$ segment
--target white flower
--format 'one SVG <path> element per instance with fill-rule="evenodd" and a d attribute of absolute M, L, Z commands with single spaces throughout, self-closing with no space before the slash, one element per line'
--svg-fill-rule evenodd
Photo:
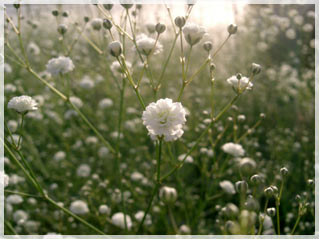
<path fill-rule="evenodd" d="M 13 205 L 21 204 L 24 200 L 23 199 L 20 195 L 16 195 L 12 194 L 14 195 L 10 195 L 6 198 L 6 202 Z"/>
<path fill-rule="evenodd" d="M 96 30 L 100 30 L 102 26 L 103 22 L 104 21 L 100 18 L 94 18 L 93 20 L 92 18 L 91 24 L 93 29 Z"/>
<path fill-rule="evenodd" d="M 286 33 L 285 32 L 287 38 L 292 40 L 296 38 L 296 31 L 293 29 L 291 28 L 287 30 Z"/>
<path fill-rule="evenodd" d="M 99 148 L 98 152 L 98 156 L 101 158 L 102 158 L 106 157 L 109 153 L 109 149 L 107 147 L 103 146 L 104 147 Z"/>
<path fill-rule="evenodd" d="M 34 42 L 30 42 L 27 48 L 27 50 L 28 54 L 33 55 L 39 55 L 40 53 L 40 49 Z"/>
<path fill-rule="evenodd" d="M 144 34 L 140 34 L 140 35 L 136 37 L 136 41 L 137 47 L 140 52 L 145 55 L 149 55 L 151 52 L 153 48 L 156 41 L 155 40 L 155 39 L 148 37 Z M 160 42 L 157 42 L 153 52 L 154 55 L 159 54 L 163 49 L 163 47 Z"/>
<path fill-rule="evenodd" d="M 110 67 L 111 70 L 114 75 L 119 77 L 123 75 L 124 74 L 125 76 L 125 73 L 122 67 L 118 61 L 114 61 L 114 63 L 113 61 Z M 130 62 L 126 61 L 125 62 L 125 63 L 130 72 L 131 72 L 132 64 Z"/>
<path fill-rule="evenodd" d="M 108 46 L 108 51 L 112 56 L 116 57 L 120 56 L 120 55 L 122 52 L 122 44 L 118 41 L 115 41 L 111 42 Z"/>
<path fill-rule="evenodd" d="M 227 79 L 227 82 L 236 89 L 236 91 L 251 90 L 253 86 L 252 82 L 249 81 L 251 80 L 247 77 L 243 76 L 242 75 L 240 79 L 238 79 L 238 76 L 234 75 Z"/>
<path fill-rule="evenodd" d="M 105 98 L 101 100 L 98 105 L 100 107 L 98 108 L 104 109 L 108 108 L 112 106 L 113 106 L 113 102 L 112 100 L 108 98 Z"/>
<path fill-rule="evenodd" d="M 111 211 L 109 207 L 106 205 L 100 205 L 99 209 L 99 213 L 101 214 L 105 214 L 109 215 Z"/>
<path fill-rule="evenodd" d="M 227 153 L 230 154 L 235 157 L 240 157 L 244 155 L 245 154 L 245 150 L 243 148 L 240 144 L 237 144 L 230 142 L 228 143 L 227 143 L 222 146 L 222 150 Z"/>
<path fill-rule="evenodd" d="M 82 177 L 84 178 L 89 176 L 91 172 L 91 170 L 90 166 L 86 164 L 83 164 L 79 166 L 77 170 L 77 176 Z"/>
<path fill-rule="evenodd" d="M 219 185 L 225 193 L 230 194 L 234 194 L 236 193 L 235 188 L 232 182 L 228 181 L 229 180 L 223 180 L 225 181 L 221 181 L 219 184 Z"/>
<path fill-rule="evenodd" d="M 141 222 L 144 216 L 145 212 L 143 211 L 138 211 L 134 216 L 138 222 Z M 144 222 L 144 225 L 150 226 L 152 224 L 152 220 L 150 214 L 147 214 Z"/>
<path fill-rule="evenodd" d="M 28 219 L 28 215 L 25 211 L 21 210 L 17 210 L 13 215 L 13 219 L 16 223 L 21 224 L 22 224 Z"/>
<path fill-rule="evenodd" d="M 65 159 L 66 155 L 67 154 L 63 151 L 59 151 L 55 153 L 53 157 L 54 160 L 56 161 L 60 161 Z"/>
<path fill-rule="evenodd" d="M 46 66 L 47 68 L 47 72 L 48 72 L 52 75 L 59 75 L 60 73 L 63 74 L 73 71 L 74 67 L 72 60 L 68 57 L 60 56 L 57 58 L 53 58 L 49 60 Z"/>
<path fill-rule="evenodd" d="M 158 137 L 164 137 L 164 141 L 171 141 L 176 140 L 182 136 L 184 132 L 182 128 L 186 121 L 186 112 L 181 103 L 177 102 L 173 103 L 172 99 L 165 98 L 167 99 L 161 99 L 154 103 L 154 102 L 148 105 L 143 113 L 142 119 L 144 124 L 149 132 L 149 134 L 154 141 Z"/>
<path fill-rule="evenodd" d="M 71 211 L 76 214 L 80 215 L 85 214 L 89 212 L 89 207 L 88 209 L 87 203 L 84 203 L 86 202 L 79 200 L 75 200 L 77 201 L 72 202 L 70 208 Z"/>
<path fill-rule="evenodd" d="M 144 178 L 143 174 L 140 173 L 135 171 L 135 172 L 132 173 L 130 177 L 132 181 L 142 181 Z"/>
<path fill-rule="evenodd" d="M 95 85 L 93 80 L 92 80 L 87 76 L 85 76 L 80 82 L 79 84 L 81 88 L 86 89 L 92 89 L 94 86 Z"/>
<path fill-rule="evenodd" d="M 20 113 L 25 113 L 28 111 L 33 111 L 38 109 L 36 101 L 29 96 L 23 95 L 18 97 L 13 97 L 8 103 L 8 108 L 14 109 L 15 110 Z"/>
<path fill-rule="evenodd" d="M 165 186 L 160 189 L 160 194 L 159 192 L 160 197 L 164 202 L 169 204 L 175 202 L 177 198 L 177 193 L 176 189 L 171 187 Z"/>
<path fill-rule="evenodd" d="M 191 230 L 190 227 L 184 224 L 180 226 L 179 230 L 181 233 L 182 234 L 186 235 L 191 234 Z"/>
<path fill-rule="evenodd" d="M 187 23 L 183 28 L 183 32 L 185 40 L 191 45 L 195 45 L 196 44 L 202 39 L 206 32 L 204 27 L 199 26 L 193 23 Z"/>
<path fill-rule="evenodd" d="M 189 155 L 188 155 L 185 160 L 186 163 L 193 163 L 194 162 L 193 158 Z M 187 154 L 183 154 L 179 156 L 178 159 L 179 161 L 183 161 L 183 160 L 186 155 Z"/>
<path fill-rule="evenodd" d="M 83 105 L 83 103 L 81 99 L 77 97 L 73 96 L 69 98 L 71 99 L 70 100 L 72 103 L 73 104 L 78 108 L 81 108 Z"/>
<path fill-rule="evenodd" d="M 124 214 L 125 213 L 119 212 L 113 215 L 111 219 L 113 224 L 123 229 L 125 229 L 125 225 Z M 128 229 L 130 229 L 132 227 L 132 223 L 131 219 L 129 215 L 126 215 L 126 224 Z"/>
<path fill-rule="evenodd" d="M 8 186 L 9 184 L 9 176 L 6 174 L 2 172 L 0 172 L 0 181 L 1 179 L 0 183 L 0 187 L 4 187 L 4 188 Z"/>

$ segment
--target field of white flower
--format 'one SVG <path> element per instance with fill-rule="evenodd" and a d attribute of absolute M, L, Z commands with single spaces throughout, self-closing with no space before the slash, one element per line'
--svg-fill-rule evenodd
<path fill-rule="evenodd" d="M 114 234 L 166 234 L 223 235 L 248 234 L 253 235 L 314 234 L 314 118 L 315 74 L 314 5 L 258 5 L 232 6 L 232 23 L 201 24 L 201 12 L 215 5 L 135 5 L 131 4 L 59 5 L 16 5 L 6 5 L 5 18 L 5 77 L 4 81 L 5 137 L 1 142 L 4 146 L 5 228 L 5 234 L 75 235 Z"/>

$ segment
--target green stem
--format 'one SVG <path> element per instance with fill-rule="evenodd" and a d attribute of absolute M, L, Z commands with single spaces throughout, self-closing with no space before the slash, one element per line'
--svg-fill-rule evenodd
<path fill-rule="evenodd" d="M 143 226 L 145 220 L 148 213 L 150 209 L 155 196 L 157 194 L 159 187 L 161 183 L 160 172 L 160 168 L 162 152 L 162 140 L 163 142 L 162 136 L 159 140 L 158 147 L 157 168 L 157 178 L 154 189 L 152 193 L 151 197 L 146 210 L 142 219 L 140 223 L 137 231 L 137 235 L 141 233 Z"/>
<path fill-rule="evenodd" d="M 258 231 L 258 235 L 261 235 L 264 221 L 264 219 L 263 217 L 263 220 L 260 221 L 259 230 Z M 264 217 L 266 216 L 266 211 L 268 206 L 269 198 L 267 198 L 265 203 L 264 210 Z"/>
<path fill-rule="evenodd" d="M 290 234 L 293 235 L 294 235 L 296 229 L 299 224 L 301 218 L 301 214 L 299 213 L 298 212 L 298 216 L 294 226 Z"/>
<path fill-rule="evenodd" d="M 43 198 L 42 196 L 31 194 L 21 192 L 8 190 L 4 190 L 4 192 L 10 194 L 14 194 L 19 195 L 25 197 L 41 198 Z"/>
<path fill-rule="evenodd" d="M 253 130 L 259 126 L 261 124 L 262 120 L 261 118 L 260 120 L 259 120 L 250 128 L 241 136 L 236 140 L 236 143 L 240 142 L 242 140 L 248 136 L 252 131 Z"/>
<path fill-rule="evenodd" d="M 192 48 L 193 50 L 193 45 L 191 45 L 190 48 L 187 59 L 186 68 L 185 73 L 186 77 L 188 72 L 190 60 L 191 56 Z"/>
<path fill-rule="evenodd" d="M 179 232 L 176 222 L 174 215 L 171 208 L 171 205 L 167 205 L 167 206 L 169 217 L 171 221 L 173 228 L 175 232 L 175 234 L 178 234 Z"/>
<path fill-rule="evenodd" d="M 226 43 L 231 36 L 231 34 L 228 35 L 228 36 L 224 41 L 218 48 L 212 56 L 212 58 L 215 58 L 216 56 L 220 51 Z"/>
<path fill-rule="evenodd" d="M 19 133 L 19 137 L 17 147 L 17 149 L 19 149 L 21 141 L 22 135 L 23 126 L 25 115 L 25 113 L 22 113 L 21 116 L 21 123 Z"/>
<path fill-rule="evenodd" d="M 179 93 L 177 100 L 179 102 L 180 102 L 185 88 L 186 86 L 185 82 L 183 80 L 182 86 Z"/>

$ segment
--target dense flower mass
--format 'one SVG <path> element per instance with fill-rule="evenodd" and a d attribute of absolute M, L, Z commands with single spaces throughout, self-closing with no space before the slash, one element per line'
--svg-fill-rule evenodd
<path fill-rule="evenodd" d="M 243 148 L 240 144 L 235 144 L 237 143 L 228 142 L 230 143 L 227 143 L 222 146 L 222 150 L 227 153 L 230 154 L 235 157 L 240 157 L 244 155 L 245 154 L 245 150 Z"/>
<path fill-rule="evenodd" d="M 85 201 L 78 200 L 73 202 L 72 201 L 70 208 L 71 211 L 76 214 L 81 215 L 85 214 L 89 212 L 89 207 L 88 209 L 87 203 L 83 202 Z"/>
<path fill-rule="evenodd" d="M 64 74 L 73 71 L 74 67 L 72 60 L 68 57 L 62 56 L 58 56 L 60 57 L 50 59 L 47 64 L 46 66 L 49 73 L 54 76 L 61 74 Z"/>
<path fill-rule="evenodd" d="M 203 37 L 204 36 L 206 32 L 205 28 L 197 25 L 193 23 L 188 23 L 190 24 L 186 24 L 183 28 L 183 32 L 185 39 L 186 40 L 188 44 L 193 45 L 197 44 Z"/>
<path fill-rule="evenodd" d="M 167 99 L 161 99 L 154 103 L 154 102 L 148 105 L 143 113 L 142 119 L 144 124 L 148 130 L 149 134 L 154 141 L 159 137 L 164 137 L 164 141 L 172 141 L 176 140 L 182 136 L 184 132 L 182 128 L 186 121 L 186 112 L 184 108 L 180 102 L 174 102 L 170 99 L 166 98 Z"/>
<path fill-rule="evenodd" d="M 123 229 L 125 228 L 125 219 L 123 218 L 126 218 L 126 224 L 128 229 L 130 229 L 132 226 L 132 221 L 129 215 L 124 216 L 124 213 L 120 212 L 118 212 L 113 215 L 111 219 L 113 224 Z"/>
<path fill-rule="evenodd" d="M 140 34 L 142 35 L 137 36 L 136 41 L 137 46 L 139 51 L 141 51 L 141 53 L 145 55 L 149 55 L 152 51 L 153 50 L 153 54 L 155 55 L 160 53 L 163 49 L 163 47 L 161 43 L 159 42 L 157 42 L 152 38 L 148 37 L 144 34 Z M 156 46 L 155 45 L 156 42 Z M 154 50 L 152 49 L 154 48 Z"/>
<path fill-rule="evenodd" d="M 234 75 L 227 79 L 227 83 L 231 85 L 236 91 L 251 90 L 253 86 L 253 84 L 248 77 L 243 76 L 239 77 L 235 75 Z"/>
<path fill-rule="evenodd" d="M 18 97 L 13 97 L 8 103 L 8 108 L 13 109 L 20 113 L 25 113 L 29 111 L 33 111 L 38 109 L 37 104 L 37 102 L 29 96 L 23 95 Z"/>

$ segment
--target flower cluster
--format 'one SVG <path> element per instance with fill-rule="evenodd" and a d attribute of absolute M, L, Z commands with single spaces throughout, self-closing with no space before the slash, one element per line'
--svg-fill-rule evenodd
<path fill-rule="evenodd" d="M 64 74 L 73 71 L 74 67 L 72 60 L 68 57 L 62 56 L 57 57 L 59 58 L 53 58 L 49 60 L 46 66 L 49 73 L 54 76 L 61 74 Z"/>
<path fill-rule="evenodd" d="M 9 109 L 13 109 L 20 113 L 25 113 L 29 111 L 33 111 L 38 109 L 37 104 L 37 102 L 29 96 L 23 95 L 22 96 L 14 97 L 8 102 L 8 107 Z"/>

